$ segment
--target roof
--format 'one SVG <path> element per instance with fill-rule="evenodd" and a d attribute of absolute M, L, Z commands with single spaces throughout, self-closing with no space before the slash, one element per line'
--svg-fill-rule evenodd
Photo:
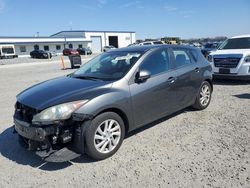
<path fill-rule="evenodd" d="M 245 34 L 247 35 L 242 35 L 231 37 L 234 38 L 250 38 L 250 34 Z"/>
<path fill-rule="evenodd" d="M 47 38 L 51 39 L 52 37 L 49 36 L 41 36 L 37 37 L 33 36 L 0 36 L 0 39 L 4 38 L 8 38 L 23 39 L 27 39 L 25 38 L 32 39 L 46 39 Z M 58 37 L 54 37 L 52 38 L 64 38 L 60 36 Z M 67 37 L 68 38 L 77 38 L 75 37 L 69 37 L 71 36 Z"/>
<path fill-rule="evenodd" d="M 61 31 L 51 35 L 51 37 L 53 37 L 59 34 L 64 33 L 78 32 L 82 32 L 80 33 L 85 32 L 97 32 L 101 33 L 99 32 L 104 33 L 135 33 L 135 31 L 103 31 L 89 30 L 64 30 L 66 31 Z"/>
<path fill-rule="evenodd" d="M 36 43 L 57 43 L 74 42 L 90 42 L 92 41 L 82 37 L 8 37 L 4 36 L 6 37 L 0 37 L 0 43 L 5 44 L 17 44 Z"/>
<path fill-rule="evenodd" d="M 158 45 L 152 45 L 138 46 L 134 46 L 122 48 L 114 49 L 115 50 L 111 50 L 108 52 L 116 51 L 120 51 L 133 52 L 137 51 L 135 52 L 144 52 L 149 51 L 149 50 L 158 48 L 158 49 L 162 48 L 171 47 L 177 47 L 192 49 L 197 49 L 197 48 L 189 46 L 179 45 L 172 45 L 164 44 L 160 44 Z"/>

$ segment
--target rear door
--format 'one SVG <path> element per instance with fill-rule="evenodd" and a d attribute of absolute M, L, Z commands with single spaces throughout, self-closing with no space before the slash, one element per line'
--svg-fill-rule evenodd
<path fill-rule="evenodd" d="M 200 86 L 203 78 L 198 64 L 194 58 L 193 58 L 189 50 L 190 49 L 173 47 L 171 51 L 171 55 L 177 75 L 176 85 L 175 86 L 176 92 L 176 96 L 178 103 L 177 102 L 179 110 L 180 109 L 184 108 L 193 104 L 197 93 Z"/>
<path fill-rule="evenodd" d="M 176 75 L 172 68 L 172 65 L 169 58 L 169 54 L 167 49 L 161 49 L 153 52 L 147 56 L 141 64 L 139 68 L 141 70 L 145 70 L 151 72 L 151 77 L 143 83 L 138 83 L 132 82 L 130 85 L 130 89 L 133 108 L 134 121 L 136 126 L 137 127 L 141 126 L 160 118 L 167 114 L 175 111 L 175 84 L 174 80 Z"/>

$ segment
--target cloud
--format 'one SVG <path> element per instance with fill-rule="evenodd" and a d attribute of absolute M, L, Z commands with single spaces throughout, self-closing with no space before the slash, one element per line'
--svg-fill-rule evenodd
<path fill-rule="evenodd" d="M 104 8 L 102 7 L 108 3 L 108 0 L 97 0 L 97 7 L 100 8 Z"/>
<path fill-rule="evenodd" d="M 171 6 L 164 6 L 165 7 L 163 8 L 169 12 L 174 12 L 178 10 L 178 8 Z"/>
<path fill-rule="evenodd" d="M 5 6 L 5 1 L 4 0 L 0 0 L 0 14 L 4 12 Z"/>
<path fill-rule="evenodd" d="M 138 9 L 144 9 L 145 7 L 141 5 L 137 6 Z"/>
<path fill-rule="evenodd" d="M 134 6 L 140 3 L 140 1 L 134 1 L 130 2 L 120 5 L 120 8 L 126 8 Z"/>
<path fill-rule="evenodd" d="M 185 11 L 181 11 L 178 13 L 184 17 L 182 18 L 188 18 L 192 17 L 192 16 L 194 12 L 195 11 L 189 10 L 183 10 Z"/>
<path fill-rule="evenodd" d="M 93 10 L 91 11 L 103 8 L 105 4 L 106 5 L 108 2 L 108 0 L 96 0 L 93 2 L 87 2 L 90 4 L 86 4 L 86 3 L 79 6 L 82 8 L 88 10 Z"/>
<path fill-rule="evenodd" d="M 189 10 L 182 10 L 176 7 L 172 6 L 170 6 L 166 5 L 165 7 L 164 5 L 164 9 L 168 12 L 172 14 L 179 15 L 183 17 L 184 18 L 189 18 L 193 16 L 194 12 L 195 11 Z"/>
<path fill-rule="evenodd" d="M 107 2 L 107 0 L 97 0 L 98 2 L 98 3 L 102 4 L 106 4 Z"/>
<path fill-rule="evenodd" d="M 96 10 L 96 7 L 87 5 L 81 5 L 80 7 L 84 9 L 91 10 Z"/>

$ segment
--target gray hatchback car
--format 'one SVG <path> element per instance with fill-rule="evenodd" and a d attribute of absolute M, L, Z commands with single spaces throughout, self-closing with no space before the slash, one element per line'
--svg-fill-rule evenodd
<path fill-rule="evenodd" d="M 201 110 L 206 108 L 210 103 L 213 86 L 212 85 L 212 69 L 210 65 L 198 49 L 190 47 L 173 45 L 155 45 L 151 46 L 145 46 L 116 49 L 102 54 L 91 60 L 73 73 L 72 74 L 43 82 L 25 90 L 18 95 L 15 107 L 14 122 L 15 122 L 14 129 L 18 133 L 21 142 L 31 150 L 35 150 L 38 154 L 44 158 L 48 157 L 57 151 L 65 147 L 71 148 L 71 151 L 81 154 L 86 153 L 93 158 L 99 160 L 112 156 L 120 147 L 125 135 L 129 132 L 187 107 L 192 106 L 196 109 Z"/>

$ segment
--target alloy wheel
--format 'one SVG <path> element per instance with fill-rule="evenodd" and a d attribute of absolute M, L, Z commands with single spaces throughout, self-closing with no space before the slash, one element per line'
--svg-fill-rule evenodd
<path fill-rule="evenodd" d="M 100 124 L 95 132 L 94 139 L 94 145 L 98 152 L 105 154 L 110 152 L 115 149 L 119 142 L 121 137 L 121 127 L 119 123 L 116 120 L 110 119 L 104 121 Z"/>
<path fill-rule="evenodd" d="M 205 84 L 205 85 L 202 86 L 200 93 L 200 104 L 203 106 L 209 105 L 208 104 L 210 100 L 210 96 L 211 94 L 209 86 Z"/>

